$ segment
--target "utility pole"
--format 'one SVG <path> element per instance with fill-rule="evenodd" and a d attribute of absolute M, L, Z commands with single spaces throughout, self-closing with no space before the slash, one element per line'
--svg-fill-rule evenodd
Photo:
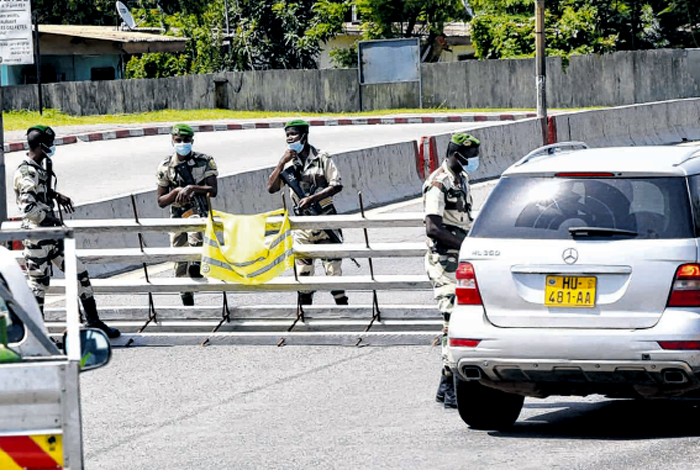
<path fill-rule="evenodd" d="M 537 97 L 537 115 L 542 127 L 542 132 L 543 146 L 549 143 L 549 134 L 547 114 L 546 87 L 546 59 L 545 36 L 545 0 L 536 0 L 535 5 L 535 10 L 536 22 L 535 26 L 536 46 L 536 75 Z"/>
<path fill-rule="evenodd" d="M 36 54 L 36 66 L 37 82 L 38 102 L 38 106 L 39 114 L 43 116 L 43 97 L 42 88 L 41 65 L 40 39 L 39 30 L 39 13 L 35 9 L 34 16 L 35 42 Z"/>

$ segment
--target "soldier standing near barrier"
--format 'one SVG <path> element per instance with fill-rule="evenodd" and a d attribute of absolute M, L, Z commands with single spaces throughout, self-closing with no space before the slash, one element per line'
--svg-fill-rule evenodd
<path fill-rule="evenodd" d="M 194 140 L 194 131 L 189 125 L 177 124 L 171 128 L 171 142 L 175 152 L 161 162 L 157 171 L 157 201 L 160 208 L 170 206 L 170 218 L 206 217 L 209 210 L 207 196 L 216 197 L 218 189 L 217 181 L 218 171 L 213 157 L 192 151 Z M 203 241 L 202 232 L 180 232 L 171 234 L 171 247 L 193 246 L 201 246 Z M 176 262 L 175 267 L 175 277 L 202 277 L 199 262 Z M 194 306 L 194 292 L 181 292 L 183 306 Z"/>
<path fill-rule="evenodd" d="M 297 215 L 316 215 L 337 213 L 331 198 L 342 190 L 341 177 L 335 164 L 328 153 L 319 150 L 308 143 L 309 124 L 302 120 L 293 120 L 285 124 L 286 140 L 288 147 L 277 166 L 269 178 L 267 187 L 270 193 L 278 192 L 285 183 L 290 187 L 290 193 Z M 298 230 L 293 233 L 297 244 L 327 244 L 342 243 L 342 235 L 340 231 L 324 230 Z M 342 276 L 341 264 L 342 259 L 321 259 L 327 276 Z M 312 276 L 315 272 L 313 259 L 296 258 L 297 273 L 301 276 Z M 298 302 L 303 305 L 312 305 L 314 292 L 298 292 Z M 348 305 L 348 299 L 344 291 L 330 291 L 337 305 Z"/>
<path fill-rule="evenodd" d="M 448 146 L 446 159 L 438 169 L 430 175 L 423 186 L 423 197 L 426 231 L 429 249 L 425 259 L 426 270 L 434 289 L 434 295 L 444 319 L 442 342 L 443 358 L 446 352 L 449 321 L 455 300 L 456 272 L 458 265 L 459 250 L 472 222 L 471 212 L 472 202 L 469 186 L 469 173 L 473 173 L 478 167 L 480 141 L 473 136 L 459 132 L 453 136 Z M 456 402 L 452 371 L 443 364 L 441 379 L 435 401 L 443 403 L 446 408 L 456 408 Z"/>
<path fill-rule="evenodd" d="M 32 229 L 42 227 L 58 227 L 63 225 L 61 218 L 54 213 L 54 202 L 58 203 L 58 208 L 70 213 L 75 211 L 71 199 L 59 193 L 52 188 L 55 177 L 52 158 L 55 153 L 54 141 L 55 133 L 49 126 L 37 125 L 28 129 L 27 136 L 29 151 L 26 157 L 18 167 L 14 174 L 13 184 L 18 206 L 22 214 L 22 229 Z M 25 264 L 29 285 L 43 314 L 46 293 L 53 273 L 52 263 L 63 272 L 65 267 L 63 240 L 29 240 L 23 240 Z M 88 273 L 82 262 L 78 258 L 77 263 L 78 291 L 85 314 L 87 326 L 104 331 L 110 339 L 120 337 L 120 331 L 107 325 L 99 317 Z"/>

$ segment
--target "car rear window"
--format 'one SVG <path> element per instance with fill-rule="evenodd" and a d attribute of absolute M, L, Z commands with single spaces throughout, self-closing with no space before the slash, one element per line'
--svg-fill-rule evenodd
<path fill-rule="evenodd" d="M 694 238 L 694 232 L 686 179 L 681 177 L 656 178 L 573 178 L 533 177 L 507 177 L 501 179 L 484 205 L 470 232 L 470 236 L 484 238 L 549 239 L 572 239 L 569 229 L 573 227 L 588 227 L 625 230 L 634 234 L 613 235 L 612 238 L 668 239 Z"/>

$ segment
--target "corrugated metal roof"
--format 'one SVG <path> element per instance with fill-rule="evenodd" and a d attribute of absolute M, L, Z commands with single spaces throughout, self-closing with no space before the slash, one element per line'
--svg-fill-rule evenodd
<path fill-rule="evenodd" d="M 39 28 L 40 33 L 75 37 L 124 43 L 185 43 L 189 38 L 167 36 L 136 31 L 123 31 L 113 26 L 94 26 L 72 25 L 40 25 Z"/>
<path fill-rule="evenodd" d="M 471 33 L 471 28 L 469 23 L 451 22 L 453 23 L 445 23 L 443 30 L 446 37 L 462 37 L 469 38 Z M 360 35 L 362 31 L 360 23 L 349 23 L 345 22 L 344 27 L 345 33 L 350 36 Z M 417 24 L 414 28 L 415 32 L 419 32 L 423 25 Z"/>

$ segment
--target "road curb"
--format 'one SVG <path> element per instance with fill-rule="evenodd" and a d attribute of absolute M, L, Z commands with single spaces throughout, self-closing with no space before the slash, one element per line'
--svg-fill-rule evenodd
<path fill-rule="evenodd" d="M 378 125 L 419 124 L 465 122 L 512 121 L 529 118 L 536 117 L 536 113 L 526 112 L 515 112 L 517 113 L 459 115 L 394 117 L 386 118 L 374 117 L 364 118 L 308 119 L 309 125 L 314 126 Z M 82 133 L 57 137 L 54 144 L 58 146 L 78 143 L 78 141 L 89 142 L 169 134 L 171 126 L 154 126 Z M 217 123 L 192 125 L 196 133 L 256 129 L 282 128 L 285 121 L 261 121 L 253 122 Z M 4 144 L 4 152 L 8 153 L 28 150 L 27 142 L 10 142 Z"/>

